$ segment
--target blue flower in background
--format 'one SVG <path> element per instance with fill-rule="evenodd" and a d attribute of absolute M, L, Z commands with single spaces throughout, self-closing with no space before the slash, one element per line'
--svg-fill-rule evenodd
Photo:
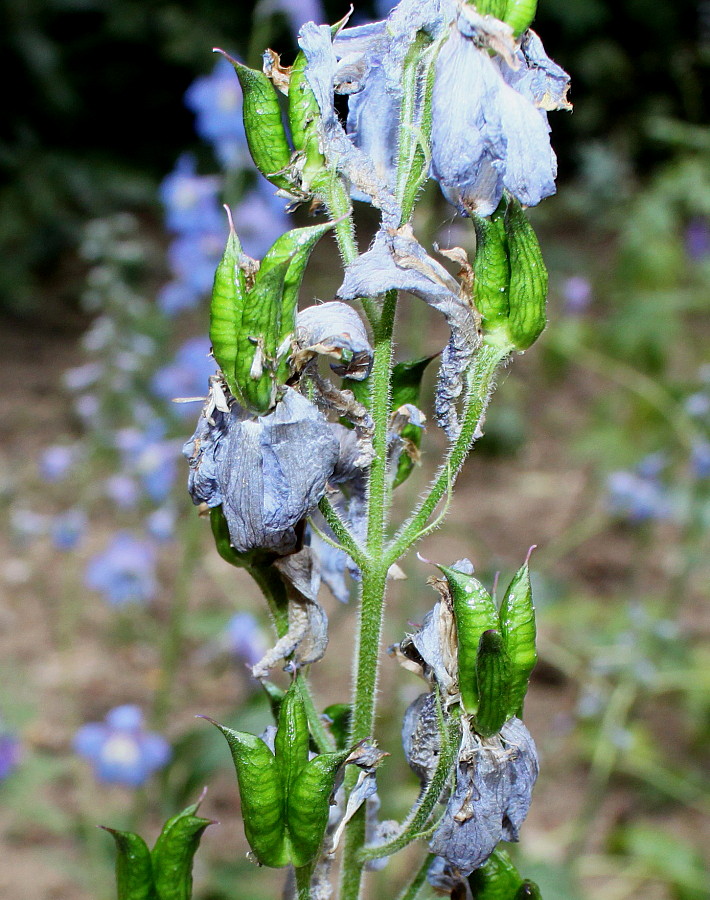
<path fill-rule="evenodd" d="M 592 287 L 590 281 L 586 278 L 582 276 L 572 276 L 564 280 L 562 287 L 562 294 L 564 302 L 564 311 L 569 314 L 576 315 L 585 312 L 588 308 L 592 300 Z"/>
<path fill-rule="evenodd" d="M 105 495 L 121 509 L 129 509 L 136 506 L 139 500 L 139 487 L 135 479 L 129 475 L 124 473 L 117 473 L 108 477 L 104 482 L 104 489 Z"/>
<path fill-rule="evenodd" d="M 689 258 L 695 262 L 699 262 L 710 257 L 710 219 L 704 216 L 697 216 L 692 219 L 688 225 L 686 230 L 685 239 L 686 251 Z"/>
<path fill-rule="evenodd" d="M 151 774 L 165 766 L 171 758 L 171 747 L 162 736 L 145 730 L 142 711 L 136 705 L 122 705 L 109 711 L 103 723 L 89 723 L 78 729 L 74 739 L 74 750 L 90 762 L 98 780 L 107 783 L 136 787 L 143 785 Z"/>
<path fill-rule="evenodd" d="M 195 308 L 202 299 L 202 295 L 191 286 L 180 281 L 175 280 L 167 283 L 159 291 L 156 298 L 157 305 L 164 315 L 172 317 L 186 310 Z"/>
<path fill-rule="evenodd" d="M 114 536 L 106 550 L 95 556 L 89 561 L 85 574 L 85 583 L 88 588 L 101 592 L 110 604 L 120 606 L 128 603 L 152 601 L 157 591 L 157 584 L 155 572 L 155 551 L 151 545 L 136 538 L 128 532 L 120 532 Z"/>
<path fill-rule="evenodd" d="M 178 459 L 180 455 L 181 445 L 170 441 L 152 441 L 142 446 L 135 462 L 135 469 L 149 498 L 158 505 L 167 499 L 175 482 L 178 472 Z"/>
<path fill-rule="evenodd" d="M 5 778 L 16 768 L 19 763 L 21 755 L 21 745 L 19 740 L 14 734 L 4 731 L 0 731 L 0 781 Z"/>
<path fill-rule="evenodd" d="M 76 447 L 59 445 L 54 445 L 45 449 L 42 453 L 39 460 L 39 469 L 41 477 L 47 481 L 52 482 L 57 482 L 62 480 L 68 473 L 77 460 L 78 454 Z"/>
<path fill-rule="evenodd" d="M 239 660 L 252 667 L 260 661 L 268 649 L 268 645 L 264 635 L 255 617 L 246 611 L 234 614 L 227 624 L 224 631 L 224 640 L 229 651 Z"/>
<path fill-rule="evenodd" d="M 264 256 L 276 239 L 289 229 L 290 223 L 285 211 L 285 201 L 277 196 L 272 185 L 260 175 L 255 187 L 248 191 L 232 209 L 232 217 L 244 251 L 247 255 L 260 259 Z"/>
<path fill-rule="evenodd" d="M 655 474 L 641 474 L 637 471 L 617 471 L 610 474 L 607 481 L 607 499 L 609 510 L 613 515 L 627 519 L 634 523 L 639 523 L 650 520 L 667 518 L 671 511 L 668 497 L 665 489 Z"/>
<path fill-rule="evenodd" d="M 87 523 L 87 516 L 83 509 L 73 508 L 58 515 L 54 518 L 50 527 L 50 533 L 53 544 L 58 550 L 67 551 L 75 549 L 86 531 Z"/>
<path fill-rule="evenodd" d="M 196 161 L 190 154 L 184 154 L 178 160 L 174 171 L 163 180 L 159 192 L 160 198 L 165 208 L 165 223 L 169 230 L 180 234 L 194 232 L 217 230 L 224 226 L 224 215 L 219 201 L 220 179 L 214 176 L 204 176 L 196 174 Z"/>
<path fill-rule="evenodd" d="M 280 13 L 286 17 L 292 34 L 296 37 L 301 26 L 306 22 L 311 21 L 317 23 L 327 20 L 320 0 L 261 0 L 255 10 L 255 18 L 261 18 L 278 13 Z"/>
<path fill-rule="evenodd" d="M 209 378 L 216 373 L 216 363 L 210 356 L 210 342 L 206 336 L 188 339 L 178 350 L 172 362 L 158 369 L 151 380 L 151 390 L 160 399 L 170 401 L 176 398 L 199 397 L 207 397 Z M 187 417 L 193 417 L 195 410 L 193 404 L 175 404 L 175 412 Z"/>
<path fill-rule="evenodd" d="M 701 479 L 710 477 L 710 441 L 703 440 L 694 444 L 691 454 L 691 468 L 696 478 Z"/>
<path fill-rule="evenodd" d="M 155 510 L 147 516 L 145 522 L 147 531 L 154 539 L 162 543 L 168 542 L 173 539 L 175 532 L 175 527 L 177 518 L 175 509 L 169 506 L 163 506 Z"/>
<path fill-rule="evenodd" d="M 195 128 L 199 136 L 212 145 L 221 164 L 229 168 L 245 167 L 249 165 L 250 158 L 247 146 L 242 114 L 242 93 L 232 65 L 226 58 L 220 57 L 211 74 L 196 79 L 185 94 L 185 104 L 196 116 Z"/>
<path fill-rule="evenodd" d="M 223 254 L 227 236 L 226 217 L 216 231 L 192 231 L 179 235 L 171 244 L 168 251 L 168 259 L 171 270 L 177 280 L 193 291 L 199 298 L 211 292 L 216 267 Z"/>

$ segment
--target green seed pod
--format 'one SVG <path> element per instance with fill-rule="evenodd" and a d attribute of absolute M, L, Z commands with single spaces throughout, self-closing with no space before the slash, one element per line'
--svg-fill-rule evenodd
<path fill-rule="evenodd" d="M 505 12 L 501 18 L 512 27 L 514 36 L 517 37 L 529 28 L 535 16 L 537 8 L 537 0 L 507 0 Z"/>
<path fill-rule="evenodd" d="M 167 821 L 152 851 L 152 859 L 155 887 L 157 900 L 192 900 L 192 863 L 202 835 L 212 821 L 195 815 L 199 804 L 194 804 Z"/>
<path fill-rule="evenodd" d="M 235 377 L 235 362 L 238 351 L 238 342 L 247 293 L 244 273 L 240 266 L 242 255 L 242 249 L 234 228 L 231 216 L 228 211 L 230 231 L 224 253 L 216 269 L 210 307 L 210 321 L 209 334 L 215 359 L 233 396 L 240 400 L 240 393 Z"/>
<path fill-rule="evenodd" d="M 489 593 L 473 575 L 455 568 L 438 565 L 445 577 L 450 590 L 457 631 L 459 687 L 462 705 L 467 714 L 475 714 L 478 709 L 479 698 L 476 671 L 476 665 L 480 639 L 484 632 L 500 627 L 495 604 Z"/>
<path fill-rule="evenodd" d="M 524 698 L 527 690 L 530 675 L 537 661 L 535 612 L 533 602 L 528 562 L 526 561 L 513 578 L 506 592 L 500 610 L 501 633 L 511 666 L 510 707 L 509 714 L 521 717 Z"/>
<path fill-rule="evenodd" d="M 288 112 L 291 135 L 295 149 L 301 156 L 299 168 L 302 188 L 307 194 L 319 181 L 326 169 L 325 159 L 320 149 L 319 126 L 321 115 L 316 98 L 305 74 L 307 58 L 301 50 L 296 57 L 290 72 L 288 96 Z"/>
<path fill-rule="evenodd" d="M 529 880 L 526 880 L 515 895 L 514 900 L 542 900 L 542 896 L 539 888 L 537 884 Z"/>
<path fill-rule="evenodd" d="M 338 752 L 321 754 L 311 759 L 293 783 L 288 796 L 286 814 L 291 847 L 293 865 L 297 868 L 308 864 L 316 857 L 321 846 L 328 822 L 331 797 L 335 789 L 338 772 L 351 751 L 345 750 Z"/>
<path fill-rule="evenodd" d="M 483 15 L 488 14 L 502 20 L 505 14 L 508 0 L 468 0 L 469 4 L 475 5 L 478 12 Z"/>
<path fill-rule="evenodd" d="M 473 898 L 477 900 L 510 900 L 515 897 L 517 890 L 521 887 L 522 881 L 521 877 L 511 860 L 507 852 L 499 847 L 495 850 L 483 866 L 471 873 L 468 879 Z"/>
<path fill-rule="evenodd" d="M 548 283 L 548 276 L 537 237 L 526 217 L 520 204 L 515 198 L 509 197 L 505 218 L 505 228 L 508 244 L 510 268 L 510 277 L 508 333 L 514 346 L 521 351 L 530 347 L 540 335 L 546 324 L 546 302 Z"/>
<path fill-rule="evenodd" d="M 280 704 L 278 727 L 275 740 L 275 753 L 286 795 L 288 796 L 294 782 L 308 762 L 309 738 L 308 723 L 304 704 L 297 681 L 293 681 Z"/>
<path fill-rule="evenodd" d="M 479 698 L 477 711 L 475 715 L 475 729 L 482 737 L 488 737 L 499 732 L 504 724 L 510 716 L 509 710 L 510 662 L 507 655 L 502 637 L 498 631 L 487 630 L 481 636 L 476 663 L 476 672 Z"/>
<path fill-rule="evenodd" d="M 261 72 L 248 68 L 226 54 L 222 54 L 233 64 L 243 90 L 243 117 L 248 146 L 254 163 L 261 173 L 277 187 L 289 191 L 292 185 L 291 179 L 284 174 L 291 161 L 291 153 L 283 124 L 281 110 L 276 89 L 268 77 Z"/>
<path fill-rule="evenodd" d="M 117 848 L 116 866 L 117 900 L 156 900 L 157 896 L 154 889 L 151 854 L 144 840 L 138 835 L 134 833 L 115 830 L 105 826 L 100 826 L 113 837 Z"/>
<path fill-rule="evenodd" d="M 291 862 L 285 830 L 285 798 L 280 769 L 272 752 L 260 738 L 244 732 L 239 732 L 213 722 L 220 730 L 228 742 L 238 777 L 245 834 L 253 852 L 260 864 L 272 867 L 283 867 Z"/>
<path fill-rule="evenodd" d="M 502 202 L 490 218 L 473 216 L 476 235 L 476 250 L 474 264 L 473 302 L 481 316 L 483 329 L 488 332 L 507 327 L 509 311 L 510 267 L 508 257 L 508 247 L 505 229 L 505 201 Z"/>

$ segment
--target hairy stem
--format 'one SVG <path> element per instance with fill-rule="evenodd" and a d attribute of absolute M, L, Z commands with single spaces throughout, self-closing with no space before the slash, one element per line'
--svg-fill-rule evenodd
<path fill-rule="evenodd" d="M 388 566 L 397 561 L 421 535 L 437 505 L 446 493 L 451 490 L 458 474 L 476 438 L 478 429 L 488 404 L 498 367 L 508 355 L 508 348 L 493 346 L 484 343 L 476 353 L 468 377 L 468 394 L 460 432 L 450 449 L 427 493 L 409 519 L 404 524 L 386 552 Z"/>
<path fill-rule="evenodd" d="M 297 892 L 297 900 L 310 900 L 311 894 L 311 883 L 315 864 L 313 862 L 304 866 L 295 868 L 295 873 Z"/>
<path fill-rule="evenodd" d="M 336 749 L 334 740 L 326 728 L 321 717 L 316 708 L 309 685 L 304 675 L 301 672 L 298 677 L 302 700 L 303 700 L 309 727 L 310 733 L 318 748 L 319 753 L 326 753 L 334 751 Z"/>

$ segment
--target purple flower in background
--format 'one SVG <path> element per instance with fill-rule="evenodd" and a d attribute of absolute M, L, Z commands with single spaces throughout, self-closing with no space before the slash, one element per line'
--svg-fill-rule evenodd
<path fill-rule="evenodd" d="M 155 551 L 151 545 L 136 538 L 128 532 L 120 532 L 113 537 L 106 550 L 90 559 L 85 574 L 85 583 L 88 588 L 101 592 L 110 604 L 119 606 L 129 603 L 151 601 L 157 592 L 157 584 L 155 572 Z"/>
<path fill-rule="evenodd" d="M 145 783 L 150 775 L 167 764 L 171 756 L 170 744 L 161 736 L 145 730 L 142 711 L 136 705 L 123 705 L 108 711 L 104 723 L 90 723 L 83 726 L 76 733 L 73 744 L 75 752 L 90 762 L 98 780 L 107 783 L 123 785 L 129 787 L 138 787 Z"/>
<path fill-rule="evenodd" d="M 90 362 L 78 367 L 67 369 L 63 375 L 63 380 L 66 387 L 72 391 L 82 391 L 96 383 L 104 372 L 104 367 L 102 363 L 98 362 Z"/>
<path fill-rule="evenodd" d="M 142 446 L 135 461 L 135 469 L 148 496 L 154 503 L 162 503 L 169 495 L 178 473 L 178 458 L 180 454 L 180 445 L 170 441 L 153 441 Z"/>
<path fill-rule="evenodd" d="M 171 270 L 178 280 L 199 296 L 207 295 L 212 289 L 216 267 L 223 254 L 227 236 L 226 217 L 216 230 L 204 231 L 190 231 L 180 235 L 172 242 L 168 251 L 168 258 Z"/>
<path fill-rule="evenodd" d="M 691 454 L 691 465 L 693 473 L 697 479 L 704 479 L 710 477 L 710 441 L 704 440 L 694 444 Z"/>
<path fill-rule="evenodd" d="M 172 507 L 164 506 L 155 510 L 147 516 L 145 522 L 148 533 L 156 540 L 162 543 L 172 540 L 175 534 L 176 512 Z"/>
<path fill-rule="evenodd" d="M 85 394 L 78 397 L 74 404 L 74 408 L 78 416 L 87 423 L 99 414 L 101 406 L 99 399 L 95 395 L 89 394 Z"/>
<path fill-rule="evenodd" d="M 687 413 L 695 418 L 706 418 L 710 413 L 710 395 L 702 391 L 698 391 L 688 396 L 685 402 L 685 408 Z"/>
<path fill-rule="evenodd" d="M 13 734 L 9 732 L 3 731 L 0 734 L 0 781 L 5 778 L 18 766 L 21 756 L 21 745 L 19 739 Z"/>
<path fill-rule="evenodd" d="M 224 226 L 224 215 L 219 202 L 220 181 L 217 177 L 197 175 L 196 170 L 196 162 L 192 156 L 185 154 L 178 159 L 175 170 L 164 179 L 160 188 L 160 198 L 165 208 L 165 220 L 167 228 L 179 234 L 215 230 Z"/>
<path fill-rule="evenodd" d="M 260 661 L 268 649 L 268 645 L 264 635 L 256 619 L 249 612 L 239 612 L 232 617 L 227 624 L 224 631 L 224 639 L 228 649 L 234 656 L 251 668 Z"/>
<path fill-rule="evenodd" d="M 283 14 L 288 21 L 291 32 L 295 38 L 301 26 L 306 22 L 311 21 L 317 23 L 325 21 L 326 19 L 322 4 L 317 0 L 261 0 L 255 10 L 255 17 L 262 18 L 278 13 Z"/>
<path fill-rule="evenodd" d="M 207 397 L 209 377 L 216 373 L 216 362 L 209 356 L 210 348 L 209 338 L 204 337 L 190 338 L 178 349 L 173 362 L 158 369 L 151 380 L 151 390 L 160 399 L 168 401 L 178 398 Z M 175 404 L 177 413 L 193 418 L 195 410 L 193 404 Z"/>
<path fill-rule="evenodd" d="M 698 216 L 691 219 L 687 227 L 685 237 L 686 252 L 689 258 L 696 262 L 704 260 L 710 256 L 710 220 L 704 216 Z"/>
<path fill-rule="evenodd" d="M 104 491 L 107 497 L 121 509 L 129 509 L 133 507 L 138 503 L 139 497 L 139 490 L 138 485 L 134 478 L 126 474 L 118 473 L 107 478 L 104 483 Z"/>
<path fill-rule="evenodd" d="M 40 476 L 47 481 L 52 482 L 57 482 L 63 479 L 77 460 L 77 448 L 73 446 L 58 445 L 54 445 L 45 449 L 40 456 L 39 465 Z"/>
<path fill-rule="evenodd" d="M 670 512 L 670 505 L 663 485 L 654 477 L 641 475 L 636 472 L 618 471 L 610 474 L 607 481 L 608 495 L 607 499 L 610 512 L 614 515 L 638 523 L 649 520 L 666 518 Z"/>
<path fill-rule="evenodd" d="M 211 74 L 196 79 L 188 89 L 185 95 L 185 104 L 196 116 L 195 128 L 200 137 L 213 145 L 216 155 L 223 166 L 233 168 L 246 166 L 250 159 L 247 146 L 242 114 L 242 93 L 232 65 L 224 57 L 220 57 Z"/>
<path fill-rule="evenodd" d="M 273 186 L 264 178 L 260 176 L 256 186 L 247 192 L 236 206 L 232 210 L 233 220 L 243 248 L 247 255 L 261 259 L 279 236 L 289 229 L 290 223 L 284 209 L 284 200 L 276 196 Z"/>
<path fill-rule="evenodd" d="M 50 528 L 51 539 L 56 549 L 64 551 L 73 550 L 78 544 L 85 532 L 87 524 L 87 517 L 85 512 L 77 507 L 66 511 L 55 517 Z"/>
<path fill-rule="evenodd" d="M 588 279 L 582 276 L 573 276 L 566 279 L 562 284 L 562 294 L 564 301 L 564 310 L 569 314 L 576 314 L 583 313 L 589 306 L 592 299 L 592 286 Z"/>
<path fill-rule="evenodd" d="M 175 280 L 168 283 L 161 288 L 157 294 L 156 301 L 159 308 L 166 316 L 172 317 L 186 310 L 195 308 L 202 299 L 202 294 L 191 286 L 183 282 Z"/>

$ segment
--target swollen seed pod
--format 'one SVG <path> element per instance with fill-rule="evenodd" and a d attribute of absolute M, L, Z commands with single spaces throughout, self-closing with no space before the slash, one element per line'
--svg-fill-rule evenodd
<path fill-rule="evenodd" d="M 517 37 L 529 28 L 535 16 L 537 8 L 537 0 L 507 0 L 507 4 L 504 15 L 500 18 L 512 27 L 514 36 Z"/>
<path fill-rule="evenodd" d="M 331 797 L 335 788 L 339 770 L 351 751 L 345 751 L 321 754 L 309 761 L 292 784 L 287 800 L 286 815 L 293 865 L 298 867 L 309 864 L 316 857 L 321 846 L 328 822 Z"/>
<path fill-rule="evenodd" d="M 521 717 L 524 698 L 527 690 L 530 675 L 537 661 L 535 616 L 528 563 L 526 562 L 512 579 L 502 602 L 500 612 L 501 633 L 511 666 L 510 703 L 509 714 Z"/>
<path fill-rule="evenodd" d="M 444 575 L 450 591 L 457 632 L 459 689 L 463 708 L 468 714 L 475 714 L 478 709 L 479 698 L 476 670 L 479 643 L 484 632 L 500 627 L 495 604 L 487 590 L 483 586 L 472 574 L 473 566 L 466 560 L 451 567 L 437 566 Z M 470 567 L 471 573 L 461 570 Z"/>
<path fill-rule="evenodd" d="M 135 833 L 116 830 L 105 826 L 100 826 L 113 837 L 116 845 L 117 853 L 115 870 L 117 889 L 117 900 L 155 900 L 151 855 L 145 841 Z"/>
<path fill-rule="evenodd" d="M 473 896 L 478 900 L 511 900 L 516 894 L 522 883 L 521 877 L 506 851 L 498 847 L 493 852 L 484 865 L 472 872 L 468 879 Z"/>
<path fill-rule="evenodd" d="M 481 635 L 476 662 L 476 672 L 478 691 L 478 708 L 474 719 L 476 732 L 484 737 L 489 737 L 499 732 L 510 716 L 509 710 L 510 662 L 500 633 L 489 629 Z"/>
<path fill-rule="evenodd" d="M 282 783 L 287 797 L 294 782 L 308 762 L 309 734 L 307 718 L 298 683 L 294 680 L 281 701 L 278 722 L 278 727 L 275 739 L 275 754 L 281 774 Z"/>
<path fill-rule="evenodd" d="M 527 879 L 521 886 L 515 895 L 514 900 L 542 900 L 542 896 L 539 888 L 537 884 Z"/>
<path fill-rule="evenodd" d="M 210 306 L 210 318 L 209 335 L 215 359 L 233 396 L 240 401 L 241 397 L 235 377 L 235 363 L 238 352 L 238 341 L 247 293 L 244 273 L 240 266 L 242 255 L 242 249 L 228 209 L 230 231 L 224 253 L 216 269 Z"/>
<path fill-rule="evenodd" d="M 288 101 L 288 114 L 292 140 L 296 151 L 302 156 L 299 168 L 302 189 L 308 193 L 317 183 L 326 171 L 325 159 L 320 147 L 318 123 L 321 115 L 316 98 L 306 76 L 307 57 L 300 50 L 292 66 L 289 80 Z"/>
<path fill-rule="evenodd" d="M 153 874 L 157 900 L 192 900 L 192 865 L 202 834 L 213 821 L 195 815 L 199 804 L 194 804 L 167 821 L 152 851 Z"/>
<path fill-rule="evenodd" d="M 284 173 L 291 161 L 291 152 L 284 128 L 277 91 L 268 77 L 261 72 L 251 69 L 219 50 L 233 64 L 243 92 L 243 118 L 249 151 L 256 166 L 263 175 L 277 187 L 289 191 L 292 185 L 291 181 Z"/>
<path fill-rule="evenodd" d="M 490 332 L 506 326 L 509 312 L 510 267 L 508 259 L 507 237 L 505 231 L 505 200 L 499 206 L 490 218 L 473 216 L 476 235 L 476 251 L 474 265 L 474 276 L 473 297 L 474 305 L 481 315 L 483 330 Z"/>
<path fill-rule="evenodd" d="M 523 351 L 530 347 L 540 335 L 546 324 L 546 302 L 548 283 L 548 276 L 537 237 L 526 217 L 520 204 L 515 198 L 509 197 L 505 218 L 505 227 L 508 244 L 510 276 L 508 331 L 511 340 L 516 349 Z"/>
<path fill-rule="evenodd" d="M 285 800 L 281 774 L 274 755 L 262 739 L 245 732 L 239 732 L 213 722 L 226 738 L 230 748 L 238 779 L 245 833 L 251 849 L 260 864 L 272 867 L 283 867 L 291 862 L 285 828 Z"/>

